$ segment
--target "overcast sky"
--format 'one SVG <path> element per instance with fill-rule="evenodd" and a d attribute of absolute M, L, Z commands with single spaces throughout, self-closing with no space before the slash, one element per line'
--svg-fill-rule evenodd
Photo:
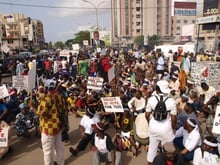
<path fill-rule="evenodd" d="M 92 26 L 96 25 L 96 18 L 95 7 L 88 3 L 83 2 L 83 0 L 0 0 L 0 12 L 8 14 L 13 13 L 22 13 L 27 16 L 29 16 L 34 19 L 38 19 L 43 22 L 44 28 L 45 38 L 47 42 L 60 40 L 65 41 L 68 39 L 74 38 L 74 34 L 78 32 L 79 26 Z M 92 3 L 96 6 L 100 4 L 98 11 L 98 17 L 99 27 L 104 28 L 111 31 L 111 21 L 110 0 L 86 0 Z M 184 0 L 187 1 L 195 1 L 199 2 L 201 7 L 202 0 Z M 184 1 L 182 0 L 175 0 L 178 1 Z"/>

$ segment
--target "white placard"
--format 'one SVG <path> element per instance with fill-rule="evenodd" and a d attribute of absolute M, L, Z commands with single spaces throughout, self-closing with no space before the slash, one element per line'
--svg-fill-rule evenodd
<path fill-rule="evenodd" d="M 0 128 L 0 147 L 8 147 L 8 135 L 9 129 L 6 127 L 2 127 L 4 128 Z"/>
<path fill-rule="evenodd" d="M 115 66 L 113 65 L 108 71 L 108 81 L 111 82 L 115 77 Z"/>
<path fill-rule="evenodd" d="M 79 44 L 72 44 L 72 49 L 75 50 L 79 50 L 80 48 Z"/>
<path fill-rule="evenodd" d="M 3 86 L 0 86 L 0 98 L 4 98 L 8 96 L 9 96 L 8 90 L 7 89 L 5 85 L 1 85 Z"/>
<path fill-rule="evenodd" d="M 24 89 L 28 91 L 28 76 L 13 76 L 12 79 L 12 86 L 17 89 L 22 90 Z"/>
<path fill-rule="evenodd" d="M 123 105 L 122 107 L 121 99 L 118 97 L 102 97 L 101 99 L 103 106 L 105 110 L 105 112 L 124 112 Z"/>
<path fill-rule="evenodd" d="M 216 111 L 213 125 L 212 132 L 216 134 L 220 134 L 220 106 L 218 106 Z"/>
<path fill-rule="evenodd" d="M 89 44 L 88 40 L 83 40 L 83 44 L 84 46 L 88 46 Z"/>
<path fill-rule="evenodd" d="M 87 85 L 87 89 L 100 90 L 102 89 L 102 87 L 104 79 L 100 77 L 93 77 L 89 76 L 88 79 Z"/>

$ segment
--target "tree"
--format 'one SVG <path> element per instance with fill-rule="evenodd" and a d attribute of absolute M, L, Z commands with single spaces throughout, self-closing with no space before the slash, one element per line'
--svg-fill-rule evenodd
<path fill-rule="evenodd" d="M 64 44 L 62 41 L 58 41 L 54 44 L 56 48 L 63 49 L 65 45 Z"/>
<path fill-rule="evenodd" d="M 88 31 L 81 31 L 75 34 L 75 38 L 71 41 L 73 45 L 74 44 L 77 43 L 81 45 L 83 45 L 83 40 L 87 40 L 90 41 L 90 32 Z"/>
<path fill-rule="evenodd" d="M 160 45 L 161 39 L 162 38 L 158 35 L 151 35 L 153 36 L 148 35 L 148 45 L 154 47 L 156 45 Z"/>
<path fill-rule="evenodd" d="M 134 41 L 134 44 L 138 47 L 142 47 L 144 44 L 144 36 L 142 35 L 137 37 L 136 37 Z"/>

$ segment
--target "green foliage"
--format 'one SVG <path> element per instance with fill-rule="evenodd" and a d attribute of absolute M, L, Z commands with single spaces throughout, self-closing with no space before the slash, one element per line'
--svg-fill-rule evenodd
<path fill-rule="evenodd" d="M 161 39 L 162 38 L 158 35 L 151 35 L 153 36 L 148 35 L 148 45 L 154 47 L 156 45 L 160 45 Z"/>
<path fill-rule="evenodd" d="M 142 35 L 137 37 L 136 37 L 134 41 L 134 44 L 138 47 L 142 47 L 144 44 L 144 36 Z"/>
<path fill-rule="evenodd" d="M 37 48 L 34 48 L 33 53 L 39 53 L 40 52 L 40 48 L 39 47 L 35 47 Z"/>
<path fill-rule="evenodd" d="M 90 32 L 88 31 L 81 31 L 75 34 L 75 38 L 72 40 L 72 44 L 76 44 L 77 43 L 81 45 L 83 45 L 83 40 L 87 40 L 90 41 Z"/>
<path fill-rule="evenodd" d="M 58 42 L 54 42 L 56 43 L 54 44 L 56 48 L 61 49 L 63 49 L 65 45 L 64 44 L 62 41 L 56 41 Z"/>

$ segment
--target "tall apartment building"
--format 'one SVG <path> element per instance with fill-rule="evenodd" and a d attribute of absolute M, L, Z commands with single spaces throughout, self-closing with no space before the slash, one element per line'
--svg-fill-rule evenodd
<path fill-rule="evenodd" d="M 176 43 L 177 42 L 192 41 L 193 37 L 192 35 L 182 36 L 182 31 L 184 26 L 189 25 L 195 24 L 196 17 L 197 13 L 197 3 L 195 2 L 174 2 L 174 14 L 172 17 L 172 36 L 176 37 L 175 38 Z"/>
<path fill-rule="evenodd" d="M 166 40 L 170 39 L 171 33 L 171 14 L 172 0 L 111 0 L 112 10 L 112 36 L 113 42 L 117 42 L 121 41 L 125 39 L 133 41 L 136 36 L 144 35 L 146 39 L 148 35 L 152 35 L 156 34 L 162 36 Z"/>
<path fill-rule="evenodd" d="M 113 0 L 111 1 L 112 11 L 111 10 L 112 18 L 112 38 L 113 44 L 119 44 L 119 43 L 123 44 L 124 41 L 129 42 L 133 40 L 134 38 L 143 34 L 143 0 Z"/>
<path fill-rule="evenodd" d="M 35 45 L 38 45 L 44 43 L 44 37 L 43 26 L 42 22 L 38 20 L 34 20 L 29 17 L 28 17 L 23 14 L 19 13 L 14 13 L 16 14 L 0 14 L 1 37 L 2 45 L 4 45 L 5 44 L 14 49 L 18 49 L 20 50 L 25 48 L 29 48 Z"/>

